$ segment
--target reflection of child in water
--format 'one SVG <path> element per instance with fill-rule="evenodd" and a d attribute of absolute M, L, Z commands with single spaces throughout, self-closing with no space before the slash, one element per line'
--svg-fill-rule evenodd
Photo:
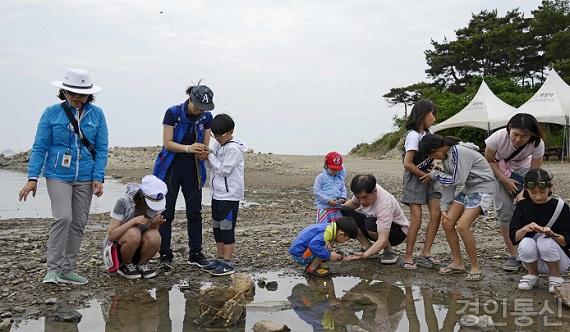
<path fill-rule="evenodd" d="M 307 285 L 303 284 L 298 284 L 293 287 L 291 296 L 287 298 L 291 304 L 293 311 L 304 321 L 308 324 L 313 327 L 313 331 L 328 331 L 335 330 L 335 324 L 334 313 L 335 305 L 339 303 L 338 299 L 335 296 L 335 292 L 333 283 L 331 277 L 321 278 L 313 278 L 309 277 L 307 280 Z"/>
<path fill-rule="evenodd" d="M 105 329 L 106 332 L 148 331 L 157 331 L 158 327 L 159 307 L 159 303 L 153 299 L 148 291 L 141 290 L 123 294 L 112 298 L 111 302 L 102 306 L 103 314 L 106 322 Z"/>

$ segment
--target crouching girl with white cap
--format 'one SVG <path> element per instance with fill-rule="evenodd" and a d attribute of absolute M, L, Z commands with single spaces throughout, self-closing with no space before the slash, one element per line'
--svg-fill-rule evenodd
<path fill-rule="evenodd" d="M 569 249 L 570 231 L 570 208 L 561 198 L 552 198 L 552 176 L 546 171 L 542 169 L 532 169 L 524 176 L 525 198 L 517 203 L 510 225 L 510 238 L 513 244 L 518 244 L 518 255 L 528 271 L 527 275 L 523 276 L 518 285 L 519 290 L 529 290 L 538 285 L 540 273 L 549 275 L 549 292 L 554 293 L 557 286 L 563 282 L 561 275 L 570 268 L 570 253 Z"/>
<path fill-rule="evenodd" d="M 161 240 L 158 226 L 164 222 L 161 212 L 165 209 L 166 201 L 167 187 L 165 183 L 153 175 L 148 175 L 142 178 L 142 183 L 129 183 L 124 197 L 118 200 L 111 214 L 112 220 L 110 224 L 107 237 L 107 241 L 116 241 L 119 247 L 119 259 L 121 264 L 116 273 L 128 279 L 149 278 L 156 276 L 156 272 L 148 263 L 153 256 L 159 251 Z"/>

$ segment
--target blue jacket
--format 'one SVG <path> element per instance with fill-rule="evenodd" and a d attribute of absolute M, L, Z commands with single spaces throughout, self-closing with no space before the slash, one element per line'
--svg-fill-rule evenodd
<path fill-rule="evenodd" d="M 81 142 L 78 136 L 74 133 L 73 128 L 61 104 L 56 104 L 48 107 L 44 112 L 39 122 L 28 166 L 28 178 L 37 179 L 43 171 L 43 175 L 47 178 L 72 182 L 93 180 L 103 182 L 108 155 L 108 131 L 103 111 L 89 102 L 84 108 L 79 124 L 81 132 L 95 148 L 96 156 L 94 160 L 91 154 Z M 71 157 L 70 167 L 62 167 L 62 159 L 68 153 Z M 77 117 L 77 111 L 71 106 L 72 113 Z"/>
<path fill-rule="evenodd" d="M 347 192 L 345 184 L 345 180 L 346 174 L 345 170 L 343 169 L 334 176 L 329 175 L 326 170 L 325 170 L 317 176 L 314 183 L 313 190 L 314 194 L 316 195 L 315 202 L 317 209 L 321 209 L 330 208 L 328 204 L 328 200 L 332 199 L 341 198 L 347 199 Z"/>
<path fill-rule="evenodd" d="M 289 249 L 290 254 L 298 257 L 303 255 L 306 249 L 310 249 L 313 255 L 327 261 L 330 257 L 330 253 L 326 246 L 326 244 L 335 240 L 336 236 L 336 225 L 335 221 L 330 223 L 321 223 L 313 224 L 303 229 L 296 238 Z"/>
<path fill-rule="evenodd" d="M 174 128 L 173 141 L 177 143 L 181 142 L 187 130 L 196 131 L 196 142 L 203 143 L 205 136 L 205 129 L 204 124 L 212 120 L 212 116 L 210 112 L 205 112 L 197 119 L 193 123 L 187 116 L 186 110 L 188 106 L 188 99 L 184 103 L 170 107 L 166 112 L 172 112 L 178 119 L 178 121 Z M 164 180 L 167 172 L 177 152 L 168 151 L 164 146 L 156 158 L 153 170 L 153 174 L 162 180 Z M 198 175 L 198 180 L 200 187 L 204 187 L 207 177 L 205 162 L 196 158 L 197 163 L 196 167 Z"/>

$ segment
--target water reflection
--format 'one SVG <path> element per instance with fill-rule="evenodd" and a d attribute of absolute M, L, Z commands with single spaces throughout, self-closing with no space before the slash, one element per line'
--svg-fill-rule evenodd
<path fill-rule="evenodd" d="M 314 331 L 353 331 L 356 327 L 369 331 L 396 331 L 399 325 L 405 309 L 404 301 L 405 293 L 398 287 L 382 282 L 363 280 L 349 290 L 340 298 L 335 297 L 333 278 L 319 278 L 311 277 L 306 279 L 307 284 L 298 284 L 293 287 L 291 295 L 288 299 L 298 317 L 311 326 Z"/>
<path fill-rule="evenodd" d="M 257 288 L 253 302 L 248 304 L 245 322 L 230 329 L 211 329 L 198 327 L 194 322 L 200 316 L 198 299 L 200 288 L 207 287 L 212 283 L 190 284 L 180 284 L 170 288 L 146 289 L 143 283 L 118 294 L 102 304 L 92 301 L 91 308 L 78 310 L 84 316 L 79 324 L 53 322 L 47 319 L 26 322 L 12 331 L 34 331 L 43 329 L 50 332 L 87 331 L 129 332 L 134 331 L 251 331 L 255 322 L 266 319 L 284 323 L 293 331 L 448 331 L 471 330 L 460 327 L 459 322 L 468 314 L 489 315 L 499 330 L 516 330 L 523 326 L 528 329 L 559 328 L 568 322 L 568 317 L 552 303 L 553 297 L 541 298 L 529 293 L 526 299 L 498 300 L 491 305 L 488 300 L 479 304 L 478 299 L 466 299 L 458 293 L 441 293 L 435 290 L 411 285 L 395 285 L 378 280 L 349 277 L 320 278 L 314 277 L 291 277 L 272 272 L 253 276 L 254 280 L 278 281 L 278 289 Z M 531 306 L 538 311 L 547 304 L 553 309 L 553 313 L 547 312 L 537 317 L 527 325 L 522 325 L 521 317 L 513 313 L 521 300 L 532 301 Z M 219 281 L 212 279 L 214 284 Z"/>

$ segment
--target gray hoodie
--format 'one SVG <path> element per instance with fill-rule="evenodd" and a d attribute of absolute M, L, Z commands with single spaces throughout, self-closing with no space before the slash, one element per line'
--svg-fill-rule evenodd
<path fill-rule="evenodd" d="M 477 145 L 466 143 L 461 143 L 451 147 L 448 153 L 448 158 L 443 161 L 444 172 L 435 169 L 430 172 L 433 179 L 439 182 L 444 186 L 442 192 L 442 205 L 452 201 L 457 185 L 464 185 L 462 192 L 466 194 L 479 192 L 488 193 L 495 193 L 495 179 L 493 171 L 486 160 L 477 150 Z"/>
<path fill-rule="evenodd" d="M 207 167 L 211 170 L 210 179 L 212 198 L 217 200 L 236 201 L 244 200 L 244 153 L 247 148 L 246 143 L 235 137 L 223 145 L 221 145 L 215 140 L 213 147 L 213 152 L 208 155 Z"/>

